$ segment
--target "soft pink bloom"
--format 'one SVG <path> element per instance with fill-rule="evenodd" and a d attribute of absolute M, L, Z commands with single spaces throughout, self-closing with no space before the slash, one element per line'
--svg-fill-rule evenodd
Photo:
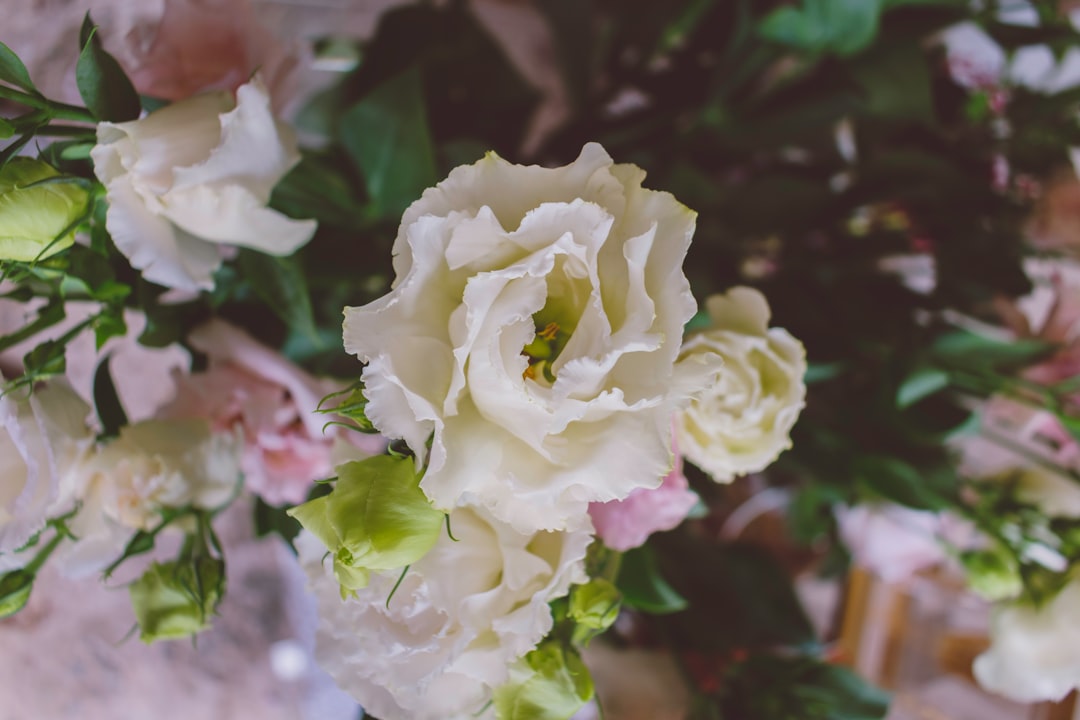
<path fill-rule="evenodd" d="M 295 90 L 300 48 L 287 46 L 262 25 L 250 0 L 165 0 L 164 14 L 155 28 L 138 28 L 127 35 L 128 46 L 121 56 L 135 86 L 143 94 L 172 101 L 182 100 L 200 93 L 215 90 L 236 90 L 258 70 L 269 88 L 277 110 Z"/>
<path fill-rule="evenodd" d="M 328 418 L 314 412 L 323 397 L 342 388 L 339 381 L 314 378 L 271 349 L 259 343 L 242 330 L 220 319 L 215 319 L 193 331 L 188 338 L 193 347 L 209 356 L 210 362 L 207 372 L 177 376 L 178 395 L 161 411 L 164 416 L 208 418 L 216 431 L 229 431 L 240 426 L 245 439 L 242 467 L 248 488 L 272 504 L 303 502 L 313 481 L 332 476 L 335 459 L 333 430 L 324 434 L 322 429 Z M 382 438 L 349 432 L 347 438 L 354 443 L 355 457 L 380 452 L 386 443 Z"/>
<path fill-rule="evenodd" d="M 955 516 L 915 510 L 893 504 L 865 505 L 851 507 L 841 506 L 837 508 L 836 515 L 841 536 L 857 564 L 873 572 L 887 582 L 902 582 L 921 570 L 940 564 L 948 558 L 945 542 L 963 545 L 971 544 L 974 539 L 973 528 Z"/>
<path fill-rule="evenodd" d="M 697 495 L 691 491 L 682 470 L 682 459 L 676 449 L 674 467 L 656 489 L 636 489 L 623 500 L 590 504 L 589 511 L 597 535 L 609 548 L 619 551 L 625 551 L 642 545 L 652 533 L 672 529 L 681 523 L 698 500 Z"/>

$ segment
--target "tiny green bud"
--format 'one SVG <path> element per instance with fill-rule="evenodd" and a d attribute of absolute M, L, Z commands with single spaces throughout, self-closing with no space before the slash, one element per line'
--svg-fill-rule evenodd
<path fill-rule="evenodd" d="M 991 602 L 1017 597 L 1023 590 L 1023 582 L 1016 560 L 1002 548 L 965 551 L 959 555 L 959 559 L 966 573 L 969 586 L 976 594 Z"/>
<path fill-rule="evenodd" d="M 338 479 L 332 492 L 287 511 L 319 539 L 334 556 L 334 573 L 344 591 L 367 587 L 370 572 L 400 569 L 422 557 L 434 546 L 442 530 L 445 514 L 435 509 L 419 487 L 420 480 L 412 459 L 387 456 L 377 456 L 361 461 L 347 463 L 338 468 Z"/>
<path fill-rule="evenodd" d="M 0 618 L 5 618 L 15 614 L 27 604 L 32 590 L 35 577 L 33 573 L 20 569 L 16 569 L 0 577 Z"/>
<path fill-rule="evenodd" d="M 611 582 L 602 578 L 595 578 L 585 584 L 574 586 L 570 594 L 569 615 L 577 624 L 598 631 L 604 631 L 614 623 L 619 613 L 621 602 L 621 594 Z"/>
<path fill-rule="evenodd" d="M 86 213 L 90 195 L 85 187 L 71 182 L 56 182 L 33 185 L 61 175 L 58 171 L 42 161 L 16 156 L 0 169 L 0 259 L 28 262 L 51 255 L 73 245 L 75 231 L 63 232 Z"/>
<path fill-rule="evenodd" d="M 552 640 L 540 645 L 510 669 L 510 682 L 494 690 L 493 700 L 498 720 L 568 720 L 592 698 L 595 690 L 590 674 L 576 651 Z"/>
<path fill-rule="evenodd" d="M 140 639 L 148 643 L 158 640 L 181 638 L 195 634 L 209 627 L 209 620 L 223 594 L 224 580 L 224 561 L 209 557 L 200 557 L 193 560 L 155 563 L 136 581 L 128 587 L 136 618 L 140 627 Z"/>

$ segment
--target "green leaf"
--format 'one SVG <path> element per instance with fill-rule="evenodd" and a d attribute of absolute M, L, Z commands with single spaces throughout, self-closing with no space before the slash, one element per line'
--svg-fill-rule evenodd
<path fill-rule="evenodd" d="M 11 137 L 15 134 L 16 130 L 14 126 L 6 120 L 0 117 L 0 139 L 6 139 Z"/>
<path fill-rule="evenodd" d="M 688 602 L 661 577 L 655 554 L 648 545 L 628 551 L 623 557 L 616 585 L 622 593 L 625 604 L 652 614 L 665 614 L 679 612 L 688 606 Z"/>
<path fill-rule="evenodd" d="M 981 368 L 989 367 L 998 368 L 1017 368 L 1032 363 L 1053 350 L 1055 345 L 1044 341 L 1024 339 L 1007 342 L 997 340 L 965 330 L 957 330 L 944 335 L 936 340 L 931 347 L 931 354 L 943 363 L 955 366 Z"/>
<path fill-rule="evenodd" d="M 429 187 L 437 181 L 437 169 L 425 108 L 422 80 L 419 70 L 415 67 L 381 84 L 347 111 L 342 118 L 340 131 L 341 141 L 365 180 L 368 192 L 382 216 L 398 216 Z"/>
<path fill-rule="evenodd" d="M 111 355 L 106 355 L 96 368 L 93 387 L 94 402 L 95 408 L 102 425 L 104 437 L 114 437 L 118 434 L 121 427 L 127 425 L 128 420 L 111 376 L 110 365 Z"/>
<path fill-rule="evenodd" d="M 256 496 L 254 511 L 254 532 L 256 537 L 260 538 L 273 534 L 277 534 L 292 546 L 293 541 L 299 533 L 302 528 L 301 524 L 294 518 L 289 515 L 287 506 L 282 507 L 270 505 L 260 498 Z M 325 484 L 316 487 L 330 487 Z"/>
<path fill-rule="evenodd" d="M 886 119 L 892 122 L 909 121 L 931 124 L 936 120 L 932 94 L 931 69 L 924 50 L 918 42 L 912 40 L 905 42 L 896 42 L 885 45 L 880 44 L 851 62 L 851 73 L 863 92 L 866 112 L 878 118 Z"/>
<path fill-rule="evenodd" d="M 88 216 L 91 195 L 83 185 L 84 180 L 63 176 L 54 168 L 39 160 L 23 157 L 13 158 L 0 169 L 0 259 L 30 262 L 46 258 L 74 244 L 75 228 Z"/>
<path fill-rule="evenodd" d="M 61 299 L 57 297 L 52 297 L 47 304 L 38 310 L 38 314 L 36 319 L 19 330 L 0 337 L 0 352 L 7 349 L 62 321 L 65 317 L 64 305 Z"/>
<path fill-rule="evenodd" d="M 37 91 L 24 64 L 14 52 L 6 45 L 0 42 L 0 81 L 6 82 L 30 93 L 37 94 Z"/>
<path fill-rule="evenodd" d="M 903 409 L 908 407 L 931 395 L 936 393 L 948 387 L 950 380 L 948 372 L 932 367 L 924 367 L 915 371 L 903 381 L 897 391 L 896 402 L 898 408 Z"/>
<path fill-rule="evenodd" d="M 76 67 L 76 82 L 81 96 L 87 107 L 99 121 L 122 122 L 138 119 L 141 111 L 140 99 L 131 82 L 117 61 L 105 50 L 96 34 L 97 29 L 87 12 L 80 32 L 81 50 Z"/>
<path fill-rule="evenodd" d="M 65 344 L 54 340 L 45 340 L 24 356 L 23 360 L 26 376 L 37 379 L 64 373 L 66 368 Z"/>
<path fill-rule="evenodd" d="M 881 0 L 804 0 L 801 8 L 786 6 L 777 9 L 764 19 L 759 28 L 760 34 L 767 39 L 803 51 L 815 53 L 828 52 L 843 56 L 855 54 L 870 45 L 877 33 L 881 8 Z"/>
<path fill-rule="evenodd" d="M 236 262 L 241 274 L 267 306 L 292 330 L 302 334 L 315 342 L 319 342 L 306 276 L 298 261 L 297 256 L 279 257 L 241 248 L 238 254 Z"/>
<path fill-rule="evenodd" d="M 948 488 L 934 487 L 940 482 L 937 478 L 896 457 L 867 455 L 856 459 L 852 464 L 852 472 L 860 483 L 882 497 L 916 509 L 939 510 L 949 506 Z"/>

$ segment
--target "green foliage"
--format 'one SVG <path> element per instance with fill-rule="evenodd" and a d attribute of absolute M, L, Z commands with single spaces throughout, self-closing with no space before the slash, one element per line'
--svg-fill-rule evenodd
<path fill-rule="evenodd" d="M 751 720 L 875 720 L 886 715 L 889 699 L 887 694 L 874 687 L 846 668 L 828 664 L 809 657 L 781 657 L 770 655 L 755 655 L 728 669 L 719 704 L 723 716 Z"/>
<path fill-rule="evenodd" d="M 225 569 L 223 560 L 206 556 L 200 556 L 187 561 L 155 563 L 137 580 L 128 587 L 135 616 L 140 628 L 140 639 L 147 643 L 163 640 L 189 637 L 209 627 L 209 621 L 224 593 Z"/>
<path fill-rule="evenodd" d="M 95 372 L 93 388 L 94 398 L 94 405 L 102 426 L 102 436 L 107 438 L 117 436 L 121 428 L 129 422 L 116 390 L 109 367 L 111 356 L 107 355 L 99 363 Z"/>
<path fill-rule="evenodd" d="M 762 36 L 770 40 L 807 52 L 830 52 L 841 56 L 850 55 L 864 49 L 873 41 L 878 29 L 879 17 L 882 9 L 880 0 L 803 0 L 801 8 L 786 6 L 777 9 L 762 22 L 760 29 Z"/>
<path fill-rule="evenodd" d="M 616 584 L 622 594 L 623 600 L 628 606 L 654 614 L 664 614 L 682 611 L 687 607 L 687 601 L 664 580 L 660 573 L 659 564 L 653 550 L 647 545 L 628 551 L 623 557 Z"/>
<path fill-rule="evenodd" d="M 21 569 L 17 569 L 0 576 L 0 619 L 12 616 L 25 607 L 29 600 L 35 578 L 34 574 Z"/>
<path fill-rule="evenodd" d="M 38 93 L 24 64 L 18 57 L 7 45 L 0 43 L 0 81 L 6 82 L 30 93 Z"/>
<path fill-rule="evenodd" d="M 76 80 L 81 97 L 96 119 L 103 121 L 120 122 L 137 119 L 142 108 L 138 94 L 117 61 L 105 50 L 96 34 L 97 30 L 87 12 L 80 33 L 80 53 L 76 67 Z"/>
<path fill-rule="evenodd" d="M 396 217 L 438 179 L 433 148 L 427 120 L 420 73 L 414 69 L 392 78 L 377 87 L 343 114 L 340 131 L 342 143 L 365 180 L 367 190 L 380 215 Z"/>

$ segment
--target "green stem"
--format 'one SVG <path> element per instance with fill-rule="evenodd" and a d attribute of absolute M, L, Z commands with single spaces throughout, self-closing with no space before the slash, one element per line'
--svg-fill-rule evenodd
<path fill-rule="evenodd" d="M 42 548 L 31 562 L 22 569 L 33 576 L 40 569 L 63 540 L 65 535 L 58 530 L 49 543 Z"/>
<path fill-rule="evenodd" d="M 26 106 L 48 111 L 53 118 L 97 124 L 97 120 L 87 109 L 52 101 L 40 96 L 27 93 L 0 85 L 0 98 L 11 100 Z"/>

